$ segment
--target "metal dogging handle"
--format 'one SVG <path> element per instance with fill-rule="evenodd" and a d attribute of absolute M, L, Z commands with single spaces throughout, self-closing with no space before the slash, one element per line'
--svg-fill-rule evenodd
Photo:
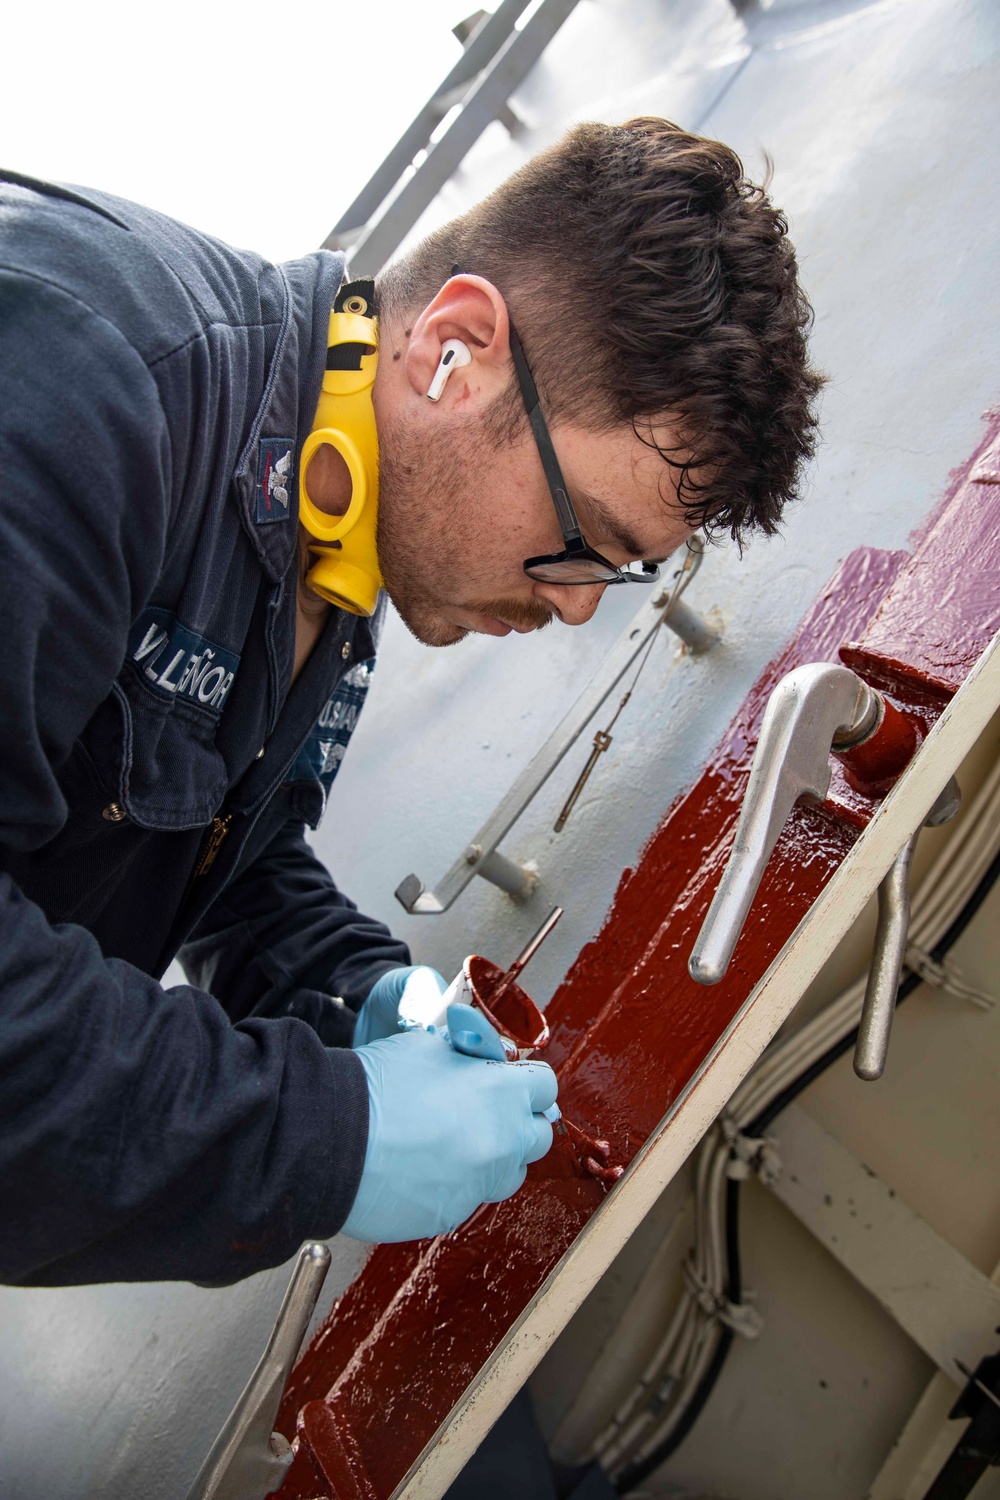
<path fill-rule="evenodd" d="M 864 1081 L 874 1081 L 881 1077 L 886 1063 L 891 1029 L 907 943 L 910 913 L 909 876 L 913 853 L 920 833 L 919 828 L 905 844 L 878 888 L 878 920 L 854 1056 L 854 1071 Z M 961 793 L 953 776 L 934 803 L 922 826 L 937 826 L 952 819 L 959 809 Z"/>
<path fill-rule="evenodd" d="M 726 973 L 768 861 L 793 806 L 802 798 L 820 803 L 829 791 L 831 750 L 847 750 L 867 739 L 877 728 L 884 708 L 882 697 L 846 666 L 813 662 L 788 673 L 772 691 L 765 713 L 730 857 L 687 965 L 692 978 L 705 986 L 719 983 Z"/>
<path fill-rule="evenodd" d="M 725 976 L 767 863 L 793 806 L 800 800 L 822 801 L 829 789 L 831 752 L 841 758 L 852 785 L 885 790 L 903 769 L 916 749 L 917 737 L 908 719 L 848 667 L 822 663 L 803 666 L 787 674 L 772 691 L 764 717 L 730 857 L 689 959 L 690 976 L 705 986 L 717 983 Z M 871 1082 L 884 1071 L 898 988 L 906 950 L 909 919 L 909 873 L 919 829 L 908 840 L 879 886 L 877 928 L 853 1063 L 858 1076 Z M 956 815 L 961 793 L 953 777 L 938 796 L 922 826 L 938 826 Z"/>

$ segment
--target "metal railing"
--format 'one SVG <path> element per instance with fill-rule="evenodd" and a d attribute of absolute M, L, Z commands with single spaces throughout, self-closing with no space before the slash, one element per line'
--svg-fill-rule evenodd
<path fill-rule="evenodd" d="M 482 13 L 465 43 L 465 51 L 325 239 L 323 248 L 349 250 L 352 274 L 374 276 L 387 262 L 490 123 L 501 118 L 510 129 L 517 121 L 508 113 L 508 101 L 577 4 L 577 0 L 541 0 L 520 30 L 516 25 L 532 0 L 503 0 L 493 15 Z M 435 134 L 450 112 L 458 108 L 454 118 L 435 140 Z M 467 22 L 455 29 L 460 38 Z"/>

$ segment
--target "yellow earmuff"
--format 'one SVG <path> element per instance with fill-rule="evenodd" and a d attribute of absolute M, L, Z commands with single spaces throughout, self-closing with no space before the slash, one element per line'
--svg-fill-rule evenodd
<path fill-rule="evenodd" d="M 378 492 L 378 442 L 372 398 L 378 354 L 378 332 L 374 309 L 374 289 L 371 281 L 358 281 L 341 288 L 329 320 L 327 365 L 312 430 L 303 447 L 300 460 L 299 520 L 313 540 L 308 548 L 316 559 L 305 580 L 314 591 L 337 606 L 355 614 L 372 616 L 382 583 L 376 548 Z M 343 515 L 329 515 L 314 504 L 307 491 L 308 467 L 318 447 L 329 443 L 346 462 L 352 486 L 349 506 Z"/>

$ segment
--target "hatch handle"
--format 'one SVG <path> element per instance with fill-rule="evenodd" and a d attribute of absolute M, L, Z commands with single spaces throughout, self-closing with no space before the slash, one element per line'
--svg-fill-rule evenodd
<path fill-rule="evenodd" d="M 877 728 L 885 708 L 881 696 L 845 665 L 812 662 L 787 673 L 772 691 L 765 713 L 730 857 L 687 965 L 692 978 L 704 985 L 717 984 L 726 973 L 769 858 L 793 806 L 802 799 L 819 804 L 828 792 L 831 775 L 829 756 L 833 750 L 847 750 L 869 738 Z"/>
<path fill-rule="evenodd" d="M 864 1081 L 874 1081 L 881 1077 L 886 1063 L 890 1034 L 907 943 L 910 913 L 909 880 L 911 862 L 920 831 L 919 827 L 901 850 L 878 888 L 878 920 L 854 1056 L 854 1071 Z M 949 821 L 959 810 L 961 792 L 953 776 L 936 800 L 922 826 L 933 827 Z"/>

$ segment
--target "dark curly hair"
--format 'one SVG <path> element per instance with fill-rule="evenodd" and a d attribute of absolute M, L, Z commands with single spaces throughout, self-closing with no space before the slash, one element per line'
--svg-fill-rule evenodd
<path fill-rule="evenodd" d="M 597 431 L 626 422 L 679 473 L 679 497 L 689 523 L 742 540 L 754 530 L 774 534 L 785 504 L 796 497 L 803 462 L 814 453 L 817 434 L 815 402 L 823 377 L 809 366 L 806 340 L 813 312 L 798 283 L 796 260 L 784 216 L 771 204 L 765 189 L 748 181 L 736 153 L 719 142 L 697 137 L 660 118 L 638 118 L 623 125 L 583 124 L 518 171 L 485 200 L 423 241 L 379 278 L 382 312 L 403 315 L 430 300 L 456 264 L 493 282 L 508 302 L 549 419 L 577 421 Z M 514 380 L 491 416 L 497 441 L 513 441 L 525 418 Z M 656 420 L 671 419 L 682 436 L 682 447 L 665 447 L 652 436 Z"/>

